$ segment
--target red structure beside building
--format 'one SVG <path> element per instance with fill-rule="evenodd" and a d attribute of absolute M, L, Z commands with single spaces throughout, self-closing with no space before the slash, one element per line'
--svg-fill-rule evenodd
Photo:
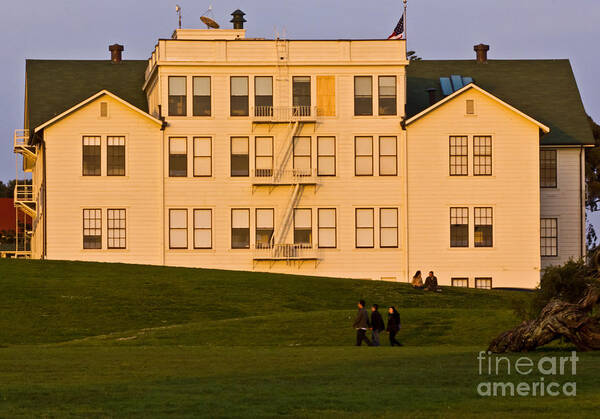
<path fill-rule="evenodd" d="M 13 198 L 0 198 L 0 231 L 16 231 L 16 216 Z"/>

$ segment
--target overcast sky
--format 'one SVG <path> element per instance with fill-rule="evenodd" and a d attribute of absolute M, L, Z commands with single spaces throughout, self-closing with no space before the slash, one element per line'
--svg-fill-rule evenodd
<path fill-rule="evenodd" d="M 108 45 L 117 42 L 125 45 L 124 59 L 147 59 L 158 38 L 170 36 L 177 23 L 175 4 L 179 3 L 183 9 L 183 27 L 200 28 L 199 16 L 208 9 L 212 1 L 170 0 L 2 0 L 2 12 L 0 16 L 0 32 L 4 41 L 0 51 L 0 75 L 4 81 L 0 85 L 0 179 L 7 180 L 14 177 L 14 156 L 12 152 L 12 130 L 23 127 L 24 79 L 25 59 L 105 59 L 109 58 Z M 408 46 L 426 59 L 470 59 L 474 57 L 473 45 L 483 42 L 491 45 L 490 58 L 507 59 L 544 58 L 570 58 L 588 113 L 600 122 L 600 50 L 597 44 L 600 38 L 600 0 L 506 0 L 502 1 L 462 0 L 408 0 Z M 246 13 L 248 37 L 273 37 L 276 32 L 284 33 L 290 38 L 386 38 L 394 28 L 401 14 L 402 0 L 304 0 L 300 1 L 280 0 L 212 0 L 215 19 L 225 28 L 231 28 L 230 13 L 239 7 Z"/>

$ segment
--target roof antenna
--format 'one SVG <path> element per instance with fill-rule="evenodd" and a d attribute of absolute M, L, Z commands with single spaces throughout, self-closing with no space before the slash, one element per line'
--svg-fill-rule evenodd
<path fill-rule="evenodd" d="M 214 15 L 212 13 L 212 5 L 210 5 L 208 9 L 200 18 L 200 19 L 207 27 L 207 29 L 219 29 L 220 25 L 214 20 Z M 213 17 L 208 17 L 209 13 Z"/>
<path fill-rule="evenodd" d="M 178 15 L 178 28 L 181 29 L 182 27 L 182 11 L 181 7 L 177 4 L 176 5 L 176 12 Z"/>

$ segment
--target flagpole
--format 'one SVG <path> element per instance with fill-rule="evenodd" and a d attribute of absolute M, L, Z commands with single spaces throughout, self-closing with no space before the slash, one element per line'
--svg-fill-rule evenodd
<path fill-rule="evenodd" d="M 403 0 L 404 8 L 403 16 L 404 22 L 404 36 L 405 42 L 407 39 L 407 18 L 406 20 L 407 14 L 407 0 Z"/>

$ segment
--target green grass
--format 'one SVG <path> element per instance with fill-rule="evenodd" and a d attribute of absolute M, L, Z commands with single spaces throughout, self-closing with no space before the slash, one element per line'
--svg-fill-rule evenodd
<path fill-rule="evenodd" d="M 600 355 L 580 354 L 577 398 L 557 397 L 481 398 L 475 391 L 479 381 L 477 355 L 496 334 L 519 323 L 512 308 L 529 300 L 530 293 L 447 288 L 441 293 L 424 293 L 402 284 L 267 274 L 110 264 L 1 260 L 0 265 L 0 417 L 129 417 L 133 416 L 224 417 L 347 417 L 462 417 L 493 416 L 532 417 L 545 413 L 559 417 L 572 415 L 575 408 L 579 417 L 594 417 L 600 400 Z M 401 348 L 353 348 L 354 332 L 351 326 L 358 298 L 400 308 L 403 324 L 400 340 L 406 345 Z M 564 355 L 565 346 L 555 345 L 531 356 Z M 539 380 L 539 376 L 530 376 L 525 381 Z M 500 378 L 513 382 L 514 376 Z"/>

